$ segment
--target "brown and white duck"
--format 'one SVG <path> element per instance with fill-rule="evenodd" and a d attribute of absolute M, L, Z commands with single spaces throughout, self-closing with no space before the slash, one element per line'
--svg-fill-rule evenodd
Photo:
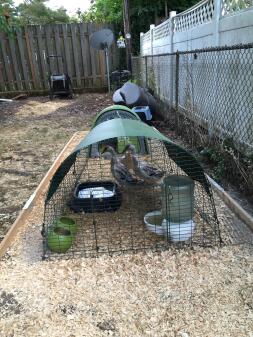
<path fill-rule="evenodd" d="M 118 157 L 116 152 L 114 148 L 110 146 L 106 146 L 102 154 L 103 157 L 111 160 L 111 171 L 113 176 L 120 186 L 129 187 L 137 185 L 142 183 L 144 182 L 138 179 L 131 173 L 129 171 L 126 166 L 121 162 L 122 158 Z"/>
<path fill-rule="evenodd" d="M 127 144 L 124 150 L 124 154 L 126 152 L 130 152 L 132 158 L 133 166 L 133 172 L 134 170 L 135 175 L 144 180 L 145 182 L 150 184 L 159 183 L 161 179 L 162 179 L 166 172 L 159 169 L 151 165 L 145 161 L 139 160 L 137 155 L 136 152 L 134 145 L 131 144 Z"/>

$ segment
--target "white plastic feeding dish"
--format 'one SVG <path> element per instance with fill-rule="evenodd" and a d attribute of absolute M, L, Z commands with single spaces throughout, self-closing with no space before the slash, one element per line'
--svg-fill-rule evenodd
<path fill-rule="evenodd" d="M 180 242 L 189 240 L 192 237 L 195 226 L 195 224 L 193 220 L 189 220 L 185 222 L 181 223 L 174 223 L 167 221 L 169 220 L 164 219 L 162 223 L 163 233 L 169 237 L 173 242 Z"/>
<path fill-rule="evenodd" d="M 146 226 L 146 227 L 149 231 L 158 235 L 164 235 L 164 229 L 162 225 L 162 215 L 161 211 L 154 211 L 147 213 L 144 217 L 144 222 Z"/>

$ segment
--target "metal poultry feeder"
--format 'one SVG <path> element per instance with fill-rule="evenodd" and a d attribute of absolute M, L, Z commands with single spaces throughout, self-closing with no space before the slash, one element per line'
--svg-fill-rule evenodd
<path fill-rule="evenodd" d="M 181 147 L 175 144 L 155 129 L 137 120 L 116 118 L 102 123 L 94 127 L 75 149 L 63 162 L 52 179 L 45 200 L 43 231 L 44 251 L 43 258 L 86 256 L 87 257 L 126 252 L 134 252 L 142 250 L 164 250 L 175 244 L 177 247 L 198 245 L 203 246 L 212 246 L 220 243 L 219 227 L 211 189 L 202 168 L 194 157 Z M 135 153 L 132 144 L 127 146 L 125 154 L 119 154 L 111 146 L 104 149 L 104 153 L 96 157 L 90 157 L 90 147 L 103 141 L 117 139 L 121 137 L 144 137 L 148 147 L 147 154 Z M 64 242 L 64 236 L 59 234 L 59 244 L 57 240 L 57 233 L 62 231 L 56 228 L 59 220 L 62 216 L 71 218 L 75 223 L 76 233 L 72 237 L 71 246 L 67 249 L 69 242 Z M 183 207 L 192 205 L 191 212 L 185 226 L 185 219 L 175 218 L 175 210 L 170 214 L 171 202 L 173 196 L 173 205 L 177 207 L 177 212 L 183 212 Z M 182 176 L 193 182 L 188 193 L 186 187 L 181 188 L 178 182 L 182 196 L 178 197 L 176 178 Z M 84 188 L 81 192 L 85 198 L 84 207 L 75 209 L 75 199 L 82 198 L 77 192 L 81 190 L 80 186 Z M 185 228 L 189 229 L 189 225 L 192 232 L 185 234 Z M 50 236 L 50 245 L 55 248 L 51 251 L 48 242 Z M 52 245 L 52 236 L 57 242 Z M 65 246 L 57 248 L 57 244 Z M 147 215 L 153 215 L 153 219 Z"/>

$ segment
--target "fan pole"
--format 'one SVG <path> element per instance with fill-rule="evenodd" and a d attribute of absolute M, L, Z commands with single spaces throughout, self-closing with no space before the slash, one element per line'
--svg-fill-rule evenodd
<path fill-rule="evenodd" d="M 132 74 L 132 68 L 131 51 L 131 37 L 129 37 L 130 33 L 130 29 L 129 12 L 129 1 L 127 0 L 123 0 L 123 12 L 124 30 L 125 35 L 126 51 L 126 58 L 127 68 Z"/>
<path fill-rule="evenodd" d="M 110 76 L 109 61 L 109 52 L 108 48 L 105 48 L 105 52 L 106 64 L 107 80 L 108 86 L 108 92 L 110 95 Z"/>

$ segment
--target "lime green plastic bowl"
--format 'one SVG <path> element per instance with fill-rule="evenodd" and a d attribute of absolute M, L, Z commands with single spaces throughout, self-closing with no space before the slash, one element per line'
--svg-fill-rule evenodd
<path fill-rule="evenodd" d="M 56 219 L 55 223 L 55 227 L 58 227 L 66 229 L 70 231 L 73 236 L 76 235 L 77 231 L 77 226 L 74 220 L 73 219 L 68 217 L 63 216 L 57 219 Z"/>
<path fill-rule="evenodd" d="M 48 232 L 47 243 L 48 248 L 53 252 L 60 253 L 65 253 L 71 247 L 73 240 L 73 236 L 70 231 L 64 228 L 59 227 L 55 227 L 55 228 L 51 230 Z"/>

